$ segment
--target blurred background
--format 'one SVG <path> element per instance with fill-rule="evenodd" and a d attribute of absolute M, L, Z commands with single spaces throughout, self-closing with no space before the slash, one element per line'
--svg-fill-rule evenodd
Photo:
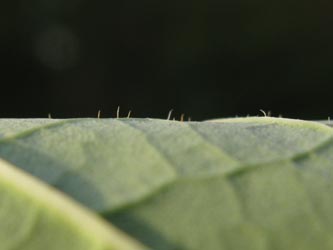
<path fill-rule="evenodd" d="M 29 1 L 4 1 L 0 10 L 0 93 L 0 117 L 47 117 L 50 112 L 54 118 L 81 117 L 96 117 L 99 109 L 102 117 L 114 117 L 119 104 L 121 116 L 132 110 L 133 117 L 147 117 L 166 118 L 170 109 L 174 109 L 174 114 L 178 119 L 182 112 L 196 120 L 223 117 L 261 115 L 260 110 L 271 111 L 273 116 L 309 119 L 327 119 L 333 112 L 331 105 L 333 85 L 333 33 L 331 29 L 333 22 L 333 2 L 326 0 L 269 0 L 190 0 L 170 0 L 161 2 L 154 0 L 93 1 L 83 0 L 33 0 Z"/>

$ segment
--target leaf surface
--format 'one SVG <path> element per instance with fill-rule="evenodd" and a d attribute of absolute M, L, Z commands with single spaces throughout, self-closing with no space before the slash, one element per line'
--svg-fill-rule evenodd
<path fill-rule="evenodd" d="M 0 250 L 7 250 L 17 249 L 32 250 L 46 249 L 53 250 L 64 249 L 81 250 L 134 250 L 132 249 L 140 250 L 145 248 L 141 244 L 137 243 L 90 212 L 77 204 L 60 193 L 4 161 L 0 159 Z"/>
<path fill-rule="evenodd" d="M 182 122 L 147 119 L 82 119 L 60 120 L 0 120 L 0 157 L 67 194 L 88 208 L 102 215 L 105 219 L 152 249 L 161 250 L 195 250 L 284 249 L 317 249 L 333 249 L 333 202 L 331 198 L 333 189 L 332 175 L 333 165 L 333 129 L 323 124 L 296 120 L 263 117 L 227 119 L 203 122 Z"/>

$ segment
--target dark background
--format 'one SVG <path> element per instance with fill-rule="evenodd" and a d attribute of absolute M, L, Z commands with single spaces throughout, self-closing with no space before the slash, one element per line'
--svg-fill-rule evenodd
<path fill-rule="evenodd" d="M 182 112 L 196 120 L 220 117 L 259 115 L 261 110 L 272 111 L 273 117 L 281 114 L 285 117 L 309 119 L 325 119 L 332 114 L 333 52 L 333 2 L 328 0 L 218 0 L 172 0 L 164 1 L 148 0 L 98 1 L 78 0 L 5 1 L 0 8 L 0 76 L 1 82 L 0 117 L 47 117 L 48 113 L 57 118 L 97 116 L 97 110 L 102 110 L 102 117 L 114 117 L 118 104 L 124 116 L 130 108 L 135 117 L 150 117 L 165 118 L 172 107 L 177 118 Z"/>

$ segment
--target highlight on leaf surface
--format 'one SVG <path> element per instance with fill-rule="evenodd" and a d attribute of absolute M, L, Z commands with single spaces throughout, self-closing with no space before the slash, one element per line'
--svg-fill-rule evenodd
<path fill-rule="evenodd" d="M 0 160 L 0 222 L 0 249 L 24 249 L 28 250 L 49 249 L 89 249 L 104 250 L 121 249 L 125 250 L 136 249 L 144 249 L 140 244 L 126 236 L 118 230 L 107 224 L 98 217 L 52 188 L 45 185 L 35 178 L 24 173 L 2 160 Z"/>
<path fill-rule="evenodd" d="M 23 243 L 42 232 L 44 236 L 33 239 L 43 239 L 42 244 L 51 244 L 58 237 L 62 245 L 53 244 L 55 249 L 140 249 L 145 248 L 160 250 L 195 250 L 284 249 L 333 249 L 333 202 L 331 195 L 333 188 L 333 129 L 321 123 L 270 117 L 249 117 L 196 122 L 179 122 L 170 120 L 122 118 L 118 119 L 80 119 L 58 120 L 54 119 L 0 120 L 0 157 L 11 164 L 0 163 L 0 188 L 1 192 L 0 215 L 10 227 L 0 225 L 0 238 L 8 241 L 5 249 L 27 249 Z M 32 187 L 21 185 L 21 177 L 32 182 Z M 93 231 L 90 222 L 100 229 Z M 19 232 L 13 237 L 10 229 Z M 80 205 L 70 200 L 75 199 Z"/>

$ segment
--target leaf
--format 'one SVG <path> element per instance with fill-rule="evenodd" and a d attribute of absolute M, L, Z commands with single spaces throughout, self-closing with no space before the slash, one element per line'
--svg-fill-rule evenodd
<path fill-rule="evenodd" d="M 182 122 L 146 119 L 82 119 L 60 120 L 0 120 L 0 157 L 67 194 L 88 208 L 100 214 L 108 221 L 152 249 L 161 250 L 201 250 L 284 249 L 333 249 L 333 201 L 331 197 L 333 186 L 332 178 L 333 164 L 333 129 L 323 124 L 289 119 L 263 117 L 230 119 L 202 122 Z"/>
<path fill-rule="evenodd" d="M 0 160 L 0 234 L 0 250 L 15 249 L 35 250 L 42 249 L 46 249 L 55 250 L 60 249 L 85 250 L 101 250 L 124 249 L 122 250 L 144 249 L 144 247 L 137 243 L 103 221 L 99 218 L 66 197 L 32 177 L 16 169 L 12 166 L 4 161 Z"/>

